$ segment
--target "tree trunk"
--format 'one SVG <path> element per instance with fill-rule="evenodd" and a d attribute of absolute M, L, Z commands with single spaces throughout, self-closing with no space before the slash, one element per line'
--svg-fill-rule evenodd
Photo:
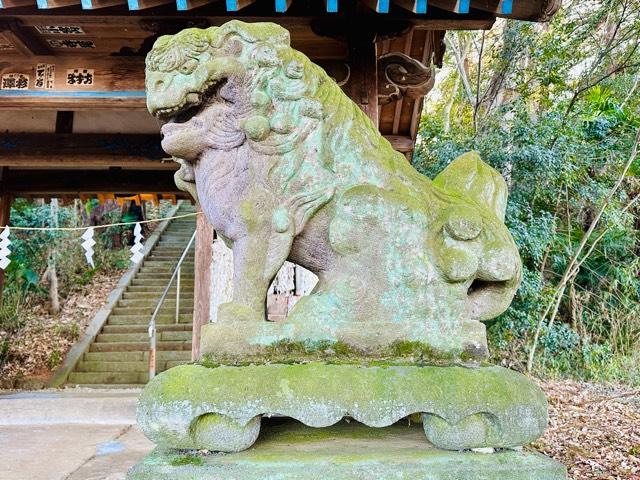
<path fill-rule="evenodd" d="M 56 269 L 56 263 L 55 261 L 56 253 L 55 247 L 50 250 L 48 257 L 48 267 L 47 269 L 49 285 L 50 311 L 52 314 L 57 315 L 60 311 L 59 288 L 59 284 Z M 50 205 L 50 213 L 53 227 L 59 227 L 58 216 L 58 212 L 59 208 L 58 199 L 52 197 Z"/>
<path fill-rule="evenodd" d="M 59 314 L 61 307 L 60 308 L 59 291 L 59 284 L 56 269 L 55 261 L 53 253 L 49 255 L 50 263 L 47 270 L 47 274 L 49 285 L 50 313 L 54 315 Z"/>

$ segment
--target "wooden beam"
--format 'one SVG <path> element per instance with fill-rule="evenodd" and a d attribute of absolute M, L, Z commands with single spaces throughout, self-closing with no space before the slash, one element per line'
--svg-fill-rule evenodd
<path fill-rule="evenodd" d="M 329 13 L 336 13 L 338 12 L 339 4 L 339 0 L 324 0 L 325 8 L 328 14 Z"/>
<path fill-rule="evenodd" d="M 396 151 L 403 153 L 410 152 L 414 150 L 414 141 L 410 137 L 398 135 L 385 135 L 384 138 L 388 140 Z"/>
<path fill-rule="evenodd" d="M 429 0 L 429 4 L 436 7 L 440 9 L 459 14 L 468 14 L 469 12 L 471 0 Z"/>
<path fill-rule="evenodd" d="M 362 31 L 355 29 L 348 37 L 349 58 L 348 61 L 351 71 L 351 75 L 345 89 L 350 98 L 365 112 L 377 127 L 379 123 L 378 114 L 378 87 L 377 60 L 375 36 L 372 32 Z"/>
<path fill-rule="evenodd" d="M 286 13 L 286 12 L 289 8 L 292 2 L 292 0 L 274 0 L 275 4 L 274 6 L 275 8 L 275 12 L 278 13 Z"/>
<path fill-rule="evenodd" d="M 427 13 L 428 4 L 427 0 L 393 0 L 395 4 L 399 6 L 416 14 L 423 14 Z"/>
<path fill-rule="evenodd" d="M 32 5 L 33 5 L 33 0 L 0 0 L 0 9 L 10 8 L 17 7 Z"/>
<path fill-rule="evenodd" d="M 472 0 L 471 8 L 475 10 L 492 13 L 500 17 L 504 17 L 532 21 L 545 21 L 549 20 L 561 6 L 561 0 L 530 0 L 526 1 L 520 0 Z"/>
<path fill-rule="evenodd" d="M 560 4 L 560 0 L 529 0 L 525 1 L 509 0 L 428 0 L 430 4 L 438 8 L 460 14 L 469 14 L 470 9 L 512 18 L 535 21 L 545 21 L 556 12 Z M 471 15 L 477 16 L 473 12 Z"/>
<path fill-rule="evenodd" d="M 128 195 L 140 193 L 175 194 L 182 194 L 175 185 L 172 171 L 126 170 L 114 169 L 97 172 L 90 170 L 23 170 L 7 169 L 0 188 L 16 196 L 27 194 L 35 196 L 55 196 L 88 194 L 111 193 L 122 195 Z"/>
<path fill-rule="evenodd" d="M 80 25 L 86 31 L 87 35 L 99 39 L 104 37 L 104 32 L 119 32 L 120 38 L 143 38 L 148 35 L 139 27 L 140 17 L 128 14 L 96 15 L 61 15 L 54 12 L 36 12 L 19 16 L 25 26 L 54 25 Z M 448 12 L 436 9 L 430 10 L 428 16 L 409 16 L 400 9 L 392 9 L 386 16 L 377 18 L 379 23 L 385 24 L 390 21 L 404 22 L 411 27 L 429 30 L 458 30 L 489 29 L 496 19 L 487 12 L 483 12 L 473 4 L 473 15 L 461 17 L 452 15 Z M 309 26 L 316 23 L 321 18 L 290 14 L 285 16 L 277 14 L 271 8 L 271 13 L 260 16 L 247 15 L 243 20 L 249 22 L 265 21 L 270 18 L 277 18 L 278 23 L 292 32 L 292 41 L 300 46 L 302 51 L 311 58 L 343 58 L 332 54 L 310 55 L 303 43 L 306 39 L 316 42 L 316 36 L 309 36 Z M 231 9 L 234 4 L 238 5 L 237 10 L 230 10 L 223 15 L 206 15 L 198 16 L 198 20 L 206 21 L 211 25 L 219 25 L 237 18 L 233 13 L 253 3 L 257 0 L 225 0 Z M 542 0 L 531 0 L 531 2 L 514 2 L 514 14 L 509 18 L 519 18 L 515 13 L 519 4 L 532 5 L 536 8 L 520 9 L 520 13 L 532 15 L 541 7 Z M 171 15 L 162 15 L 164 21 L 176 23 L 185 21 L 184 15 L 177 13 Z M 352 2 L 343 1 L 340 5 L 340 12 L 346 11 Z M 325 21 L 338 22 L 337 18 L 325 16 Z M 362 18 L 369 22 L 376 19 L 375 15 Z M 352 28 L 356 22 L 349 21 Z M 555 3 L 560 0 L 546 0 Z M 429 5 L 434 5 L 433 1 L 429 0 Z"/>
<path fill-rule="evenodd" d="M 142 10 L 155 7 L 162 5 L 169 4 L 174 2 L 174 0 L 127 0 L 129 11 L 135 11 Z"/>
<path fill-rule="evenodd" d="M 126 0 L 81 0 L 82 10 L 93 10 L 97 9 L 106 8 L 118 5 L 124 5 L 127 3 Z"/>
<path fill-rule="evenodd" d="M 389 13 L 389 8 L 390 0 L 362 0 L 364 4 L 378 13 L 385 14 Z"/>
<path fill-rule="evenodd" d="M 23 73 L 32 79 L 28 89 L 18 90 L 0 90 L 0 108 L 32 108 L 70 110 L 104 108 L 145 108 L 144 75 L 144 57 L 70 55 L 66 56 L 36 56 L 30 58 L 7 56 L 0 65 L 0 73 Z M 53 65 L 55 69 L 55 77 L 51 89 L 35 88 L 36 69 L 38 64 Z"/>
<path fill-rule="evenodd" d="M 211 291 L 211 270 L 213 258 L 213 228 L 202 211 L 198 206 L 198 215 L 196 221 L 195 260 L 194 301 L 194 306 L 192 340 L 192 361 L 200 360 L 200 348 L 201 330 L 203 326 L 209 323 L 210 315 Z"/>
<path fill-rule="evenodd" d="M 47 55 L 51 53 L 50 49 L 46 46 L 38 36 L 34 34 L 32 30 L 27 28 L 23 27 L 19 21 L 11 18 L 10 20 L 0 21 L 0 31 L 7 40 L 13 45 L 16 50 L 23 55 L 30 57 L 37 55 Z"/>
<path fill-rule="evenodd" d="M 95 167 L 108 167 L 112 166 L 127 167 L 136 163 L 151 166 L 150 161 L 157 162 L 152 165 L 159 165 L 160 161 L 169 157 L 160 147 L 161 135 L 129 134 L 42 134 L 38 133 L 18 134 L 7 133 L 0 135 L 0 162 L 9 166 L 17 166 L 28 165 L 29 161 L 36 165 L 50 163 L 77 167 L 83 165 Z M 159 167 L 159 169 L 174 170 L 173 162 L 166 162 L 169 166 Z"/>
<path fill-rule="evenodd" d="M 38 9 L 48 9 L 65 7 L 73 5 L 78 5 L 80 2 L 80 0 L 37 0 Z"/>
<path fill-rule="evenodd" d="M 104 170 L 110 168 L 121 168 L 127 170 L 155 170 L 175 172 L 180 166 L 171 160 L 154 160 L 138 156 L 123 157 L 119 155 L 99 155 L 89 158 L 83 155 L 76 155 L 72 156 L 53 153 L 49 155 L 29 155 L 20 153 L 9 158 L 0 156 L 0 166 L 22 169 L 39 170 L 47 169 L 56 170 Z"/>
<path fill-rule="evenodd" d="M 179 11 L 186 11 L 194 9 L 200 7 L 209 3 L 209 0 L 176 0 L 176 9 Z"/>
<path fill-rule="evenodd" d="M 235 12 L 240 10 L 254 3 L 257 0 L 226 0 L 226 10 L 229 12 Z"/>

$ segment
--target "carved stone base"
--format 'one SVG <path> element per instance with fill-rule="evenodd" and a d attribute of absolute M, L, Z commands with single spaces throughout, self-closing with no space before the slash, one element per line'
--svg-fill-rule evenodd
<path fill-rule="evenodd" d="M 154 378 L 143 390 L 138 405 L 138 423 L 147 437 L 163 448 L 208 450 L 234 452 L 249 448 L 257 439 L 262 416 L 280 415 L 292 418 L 312 427 L 328 427 L 348 416 L 370 427 L 386 427 L 410 415 L 422 416 L 426 438 L 439 448 L 454 450 L 489 447 L 504 448 L 524 445 L 541 436 L 547 422 L 547 404 L 543 393 L 538 386 L 521 374 L 499 367 L 371 366 L 312 363 L 287 365 L 279 364 L 207 367 L 200 365 L 183 365 L 171 369 Z"/>
<path fill-rule="evenodd" d="M 453 452 L 436 449 L 425 440 L 420 426 L 406 421 L 382 429 L 371 429 L 355 422 L 341 422 L 331 427 L 320 429 L 311 428 L 290 420 L 276 426 L 272 423 L 283 419 L 272 419 L 253 448 L 239 453 L 202 455 L 192 451 L 173 452 L 157 449 L 129 471 L 128 480 L 208 480 L 213 479 L 236 480 L 400 480 L 566 480 L 566 469 L 557 462 L 532 452 L 504 450 L 489 454 L 470 452 Z"/>
<path fill-rule="evenodd" d="M 336 347 L 330 350 L 328 357 L 334 358 L 351 354 L 356 358 L 385 359 L 399 359 L 405 357 L 409 360 L 431 363 L 476 360 L 484 360 L 488 355 L 484 323 L 470 320 L 460 325 L 439 325 L 435 321 L 432 327 L 426 328 L 425 322 L 413 323 L 409 321 L 401 323 L 380 321 L 375 319 L 362 323 L 334 324 L 330 319 L 315 322 L 304 316 L 299 322 L 289 318 L 281 322 L 247 321 L 240 320 L 205 324 L 201 331 L 201 352 L 214 362 L 226 364 L 236 362 L 256 361 L 261 363 L 265 360 L 284 363 L 302 359 L 323 359 L 320 351 L 336 343 Z M 300 352 L 302 346 L 307 352 Z"/>

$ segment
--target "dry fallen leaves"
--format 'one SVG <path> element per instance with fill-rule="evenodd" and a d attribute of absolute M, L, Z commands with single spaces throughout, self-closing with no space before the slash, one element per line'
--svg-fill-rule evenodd
<path fill-rule="evenodd" d="M 28 307 L 32 310 L 27 313 L 27 321 L 25 326 L 15 333 L 0 332 L 0 342 L 4 337 L 9 339 L 8 361 L 0 367 L 0 388 L 13 388 L 20 385 L 21 378 L 41 379 L 44 383 L 53 371 L 64 359 L 67 352 L 83 332 L 94 315 L 104 304 L 107 297 L 119 280 L 123 272 L 112 272 L 108 274 L 100 273 L 93 278 L 92 282 L 73 292 L 63 301 L 61 311 L 58 316 L 51 315 L 44 304 Z"/>
<path fill-rule="evenodd" d="M 568 380 L 542 382 L 541 386 L 546 392 L 549 402 L 549 426 L 543 437 L 533 444 L 537 450 L 565 464 L 569 472 L 569 479 L 576 480 L 598 479 L 607 480 L 640 480 L 640 389 L 623 386 L 600 385 Z"/>

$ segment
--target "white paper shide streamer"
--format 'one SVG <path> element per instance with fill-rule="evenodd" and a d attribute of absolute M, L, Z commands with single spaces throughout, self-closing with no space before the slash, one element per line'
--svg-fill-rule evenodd
<path fill-rule="evenodd" d="M 85 241 L 81 244 L 85 252 L 85 257 L 89 265 L 93 268 L 95 268 L 93 257 L 94 252 L 93 247 L 96 243 L 93 239 L 94 231 L 93 227 L 89 227 L 83 234 L 81 238 Z"/>
<path fill-rule="evenodd" d="M 8 247 L 11 243 L 10 239 L 9 241 L 10 230 L 7 225 L 0 234 L 0 269 L 5 270 L 12 261 L 8 258 L 11 252 L 11 251 Z"/>
<path fill-rule="evenodd" d="M 144 257 L 142 253 L 143 247 L 144 249 L 142 242 L 141 242 L 144 237 L 142 234 L 142 228 L 140 224 L 141 223 L 137 223 L 134 229 L 134 244 L 130 250 L 132 252 L 131 261 L 135 264 L 139 263 Z"/>

